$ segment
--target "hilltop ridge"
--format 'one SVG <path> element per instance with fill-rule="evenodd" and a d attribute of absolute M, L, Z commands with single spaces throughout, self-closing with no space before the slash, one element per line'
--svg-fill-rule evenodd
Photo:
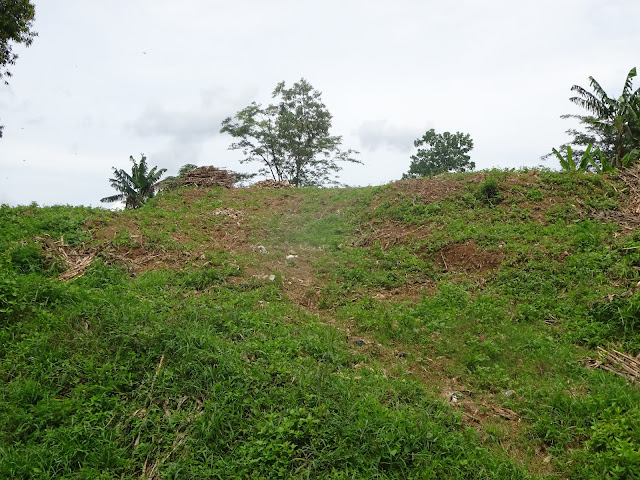
<path fill-rule="evenodd" d="M 640 474 L 640 395 L 635 357 L 640 351 L 638 176 L 632 169 L 613 176 L 531 170 L 518 172 L 498 170 L 400 181 L 374 188 L 184 188 L 163 192 L 139 210 L 117 212 L 79 207 L 0 207 L 2 351 L 0 399 L 0 474 L 14 478 L 265 478 L 601 478 L 630 478 Z"/>

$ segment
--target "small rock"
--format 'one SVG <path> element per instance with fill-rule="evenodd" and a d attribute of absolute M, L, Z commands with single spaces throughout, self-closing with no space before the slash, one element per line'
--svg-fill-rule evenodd
<path fill-rule="evenodd" d="M 298 255 L 287 255 L 286 258 L 286 260 L 292 260 L 298 258 Z"/>
<path fill-rule="evenodd" d="M 504 393 L 506 397 L 508 397 L 512 396 L 515 392 L 513 390 L 509 390 Z"/>
<path fill-rule="evenodd" d="M 267 280 L 274 281 L 276 278 L 276 276 L 272 274 L 273 275 L 252 275 L 252 277 L 258 279 L 263 280 Z"/>
<path fill-rule="evenodd" d="M 253 250 L 258 253 L 263 253 L 263 254 L 267 253 L 267 248 L 262 245 L 258 245 L 254 247 L 253 246 Z"/>

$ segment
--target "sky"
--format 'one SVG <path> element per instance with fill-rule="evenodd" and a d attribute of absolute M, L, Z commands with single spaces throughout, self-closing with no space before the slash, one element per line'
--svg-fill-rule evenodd
<path fill-rule="evenodd" d="M 103 206 L 98 199 L 117 193 L 108 185 L 113 167 L 131 171 L 129 157 L 145 154 L 150 165 L 165 168 L 174 176 L 183 164 L 209 165 L 244 172 L 258 171 L 259 164 L 239 164 L 243 153 L 227 149 L 233 138 L 220 132 L 221 121 L 255 101 L 267 105 L 278 82 L 285 81 L 288 87 L 303 77 L 317 89 L 333 118 L 332 135 L 342 135 L 342 148 L 359 150 L 360 165 L 346 164 L 338 180 L 350 186 L 381 185 L 398 179 L 409 170 L 414 141 L 429 130 L 469 133 L 475 144 L 470 156 L 477 169 L 535 167 L 558 168 L 556 160 L 539 158 L 569 139 L 565 132 L 572 124 L 559 116 L 581 111 L 569 101 L 571 85 L 587 86 L 592 75 L 612 97 L 619 95 L 629 69 L 640 66 L 640 3 L 636 0 L 498 0 L 445 2 L 432 0 L 322 0 L 234 0 L 108 0 L 35 0 L 37 37 L 29 48 L 13 47 L 18 57 L 9 86 L 0 85 L 0 125 L 6 126 L 0 144 L 0 204 L 76 205 Z"/>

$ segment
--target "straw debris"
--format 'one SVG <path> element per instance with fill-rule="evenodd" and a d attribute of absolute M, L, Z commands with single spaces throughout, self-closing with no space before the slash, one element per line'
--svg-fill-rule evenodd
<path fill-rule="evenodd" d="M 206 187 L 214 187 L 218 186 L 228 188 L 233 188 L 235 180 L 235 176 L 233 172 L 211 166 L 203 166 L 190 171 L 176 181 L 176 186 L 179 187 L 187 186 Z"/>
<path fill-rule="evenodd" d="M 590 359 L 586 361 L 586 365 L 590 368 L 600 368 L 624 377 L 630 381 L 636 383 L 640 382 L 640 358 L 625 354 L 614 349 L 608 350 L 598 346 L 598 359 Z"/>

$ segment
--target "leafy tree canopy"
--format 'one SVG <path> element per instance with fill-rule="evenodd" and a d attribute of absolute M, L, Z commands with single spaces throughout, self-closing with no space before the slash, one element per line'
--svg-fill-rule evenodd
<path fill-rule="evenodd" d="M 181 180 L 189 173 L 199 167 L 195 164 L 185 164 L 179 168 L 177 176 L 167 176 L 159 183 L 163 184 L 161 188 L 171 188 L 176 186 L 180 180 Z"/>
<path fill-rule="evenodd" d="M 603 152 L 612 167 L 618 167 L 636 160 L 640 155 L 640 88 L 633 91 L 633 78 L 637 76 L 636 68 L 632 68 L 627 75 L 621 95 L 617 98 L 609 96 L 593 77 L 589 77 L 589 85 L 592 91 L 575 84 L 570 90 L 578 95 L 569 98 L 571 102 L 585 109 L 588 115 L 563 115 L 562 118 L 576 118 L 580 123 L 584 130 L 570 129 L 566 132 L 574 138 L 567 144 L 573 145 L 575 153 L 582 154 L 587 146 L 591 145 Z M 566 148 L 566 144 L 561 147 Z"/>
<path fill-rule="evenodd" d="M 304 78 L 287 89 L 284 82 L 279 83 L 271 96 L 279 102 L 264 107 L 254 102 L 236 114 L 233 118 L 229 117 L 222 122 L 221 132 L 229 134 L 238 140 L 230 145 L 229 149 L 242 151 L 245 157 L 241 162 L 255 162 L 262 163 L 261 174 L 272 177 L 275 181 L 287 181 L 296 186 L 308 186 L 330 184 L 335 184 L 334 174 L 341 170 L 339 163 L 344 162 L 360 163 L 352 155 L 359 153 L 352 150 L 340 151 L 342 137 L 330 135 L 332 116 L 321 100 L 321 92 L 315 90 Z"/>
<path fill-rule="evenodd" d="M 12 43 L 30 45 L 37 34 L 32 31 L 32 26 L 35 15 L 35 6 L 28 0 L 0 0 L 0 80 L 8 85 L 7 78 L 12 75 L 7 66 L 14 65 L 18 56 L 12 51 Z M 2 136 L 3 127 L 0 126 L 0 139 Z"/>
<path fill-rule="evenodd" d="M 121 193 L 103 198 L 99 201 L 107 203 L 119 201 L 124 201 L 127 209 L 138 209 L 154 196 L 160 180 L 166 169 L 159 169 L 154 166 L 150 171 L 148 168 L 145 155 L 142 154 L 139 164 L 131 155 L 130 160 L 133 164 L 131 174 L 128 173 L 122 169 L 113 168 L 114 177 L 109 179 L 112 187 Z"/>
<path fill-rule="evenodd" d="M 18 56 L 12 50 L 12 42 L 29 46 L 37 34 L 31 30 L 35 14 L 35 6 L 28 0 L 0 0 L 0 79 L 11 76 L 10 72 L 7 68 L 8 65 L 14 65 Z"/>
<path fill-rule="evenodd" d="M 447 132 L 438 135 L 434 129 L 430 129 L 420 138 L 414 141 L 414 146 L 418 148 L 418 152 L 410 157 L 412 161 L 408 173 L 403 175 L 403 179 L 431 176 L 446 172 L 463 172 L 475 169 L 475 163 L 471 161 L 468 154 L 473 148 L 473 142 L 469 134 L 458 132 L 454 134 Z"/>

